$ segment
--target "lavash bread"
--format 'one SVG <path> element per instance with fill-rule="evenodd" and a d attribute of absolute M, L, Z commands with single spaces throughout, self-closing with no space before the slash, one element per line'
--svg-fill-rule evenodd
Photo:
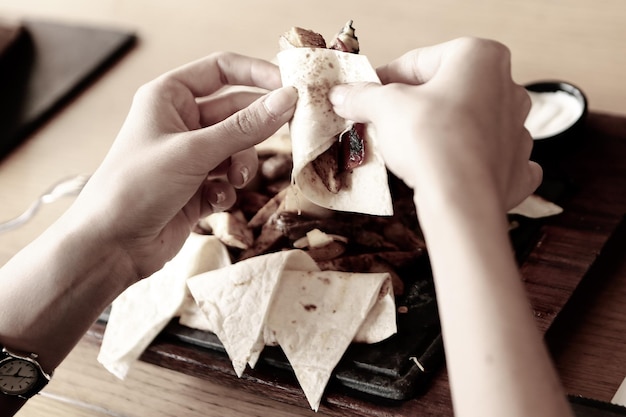
<path fill-rule="evenodd" d="M 291 48 L 281 51 L 277 56 L 283 84 L 293 86 L 298 90 L 299 97 L 295 112 L 289 126 L 292 143 L 293 163 L 292 180 L 303 196 L 318 205 L 333 210 L 379 215 L 392 215 L 393 210 L 386 168 L 382 157 L 376 148 L 375 131 L 368 125 L 364 139 L 366 154 L 364 163 L 351 171 L 345 173 L 345 186 L 336 194 L 328 191 L 311 166 L 312 161 L 334 144 L 337 135 L 349 129 L 354 122 L 339 117 L 333 110 L 327 95 L 331 88 L 338 84 L 354 82 L 380 82 L 366 56 L 322 48 Z"/>

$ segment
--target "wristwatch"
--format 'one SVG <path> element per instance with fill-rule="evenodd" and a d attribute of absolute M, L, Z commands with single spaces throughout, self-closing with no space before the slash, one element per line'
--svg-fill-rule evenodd
<path fill-rule="evenodd" d="M 33 353 L 24 355 L 11 352 L 1 345 L 2 350 L 0 353 L 0 392 L 5 395 L 16 396 L 23 399 L 28 399 L 43 389 L 51 379 L 52 373 L 46 373 L 37 361 L 37 355 Z"/>

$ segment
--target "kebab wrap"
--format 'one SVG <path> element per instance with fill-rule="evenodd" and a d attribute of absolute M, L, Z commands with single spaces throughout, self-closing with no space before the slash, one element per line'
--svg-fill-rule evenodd
<path fill-rule="evenodd" d="M 333 191 L 315 168 L 315 161 L 319 159 L 335 145 L 344 132 L 348 135 L 356 123 L 339 117 L 333 110 L 327 94 L 334 85 L 355 82 L 380 82 L 375 71 L 366 56 L 323 47 L 289 47 L 278 53 L 278 59 L 283 85 L 293 86 L 298 90 L 299 98 L 294 115 L 289 125 L 292 143 L 293 163 L 292 180 L 303 197 L 320 206 L 334 210 L 354 212 L 376 215 L 392 215 L 393 211 L 385 163 L 376 148 L 375 132 L 369 125 L 365 125 L 362 134 L 362 160 L 359 165 L 341 172 L 341 186 Z"/>

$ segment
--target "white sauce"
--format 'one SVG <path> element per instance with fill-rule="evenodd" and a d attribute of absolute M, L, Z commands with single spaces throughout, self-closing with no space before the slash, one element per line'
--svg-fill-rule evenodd
<path fill-rule="evenodd" d="M 528 91 L 532 102 L 532 106 L 525 123 L 526 128 L 534 139 L 544 139 L 555 135 L 563 131 L 573 125 L 581 116 L 583 112 L 583 107 L 576 97 L 564 91 L 548 92 L 538 92 Z"/>

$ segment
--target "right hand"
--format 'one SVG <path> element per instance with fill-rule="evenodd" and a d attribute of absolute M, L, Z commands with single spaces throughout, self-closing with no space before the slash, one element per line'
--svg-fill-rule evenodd
<path fill-rule="evenodd" d="M 436 46 L 414 50 L 377 70 L 383 84 L 363 83 L 337 86 L 331 92 L 330 99 L 337 114 L 350 120 L 373 123 L 378 135 L 378 146 L 390 170 L 415 190 L 416 202 L 442 192 L 454 197 L 456 201 L 470 202 L 476 191 L 495 193 L 502 208 L 506 211 L 518 204 L 540 184 L 542 176 L 541 167 L 529 159 L 533 141 L 523 124 L 530 108 L 530 99 L 524 88 L 512 82 L 509 50 L 497 42 L 472 38 L 462 38 Z"/>

